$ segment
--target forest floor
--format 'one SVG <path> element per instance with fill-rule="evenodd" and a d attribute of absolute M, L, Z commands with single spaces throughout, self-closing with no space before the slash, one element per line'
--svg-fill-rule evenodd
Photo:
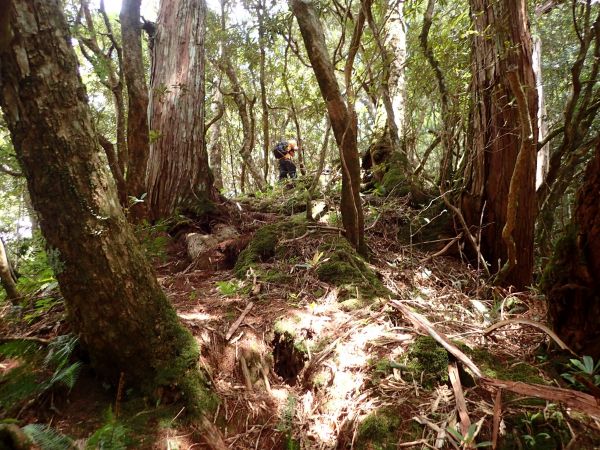
<path fill-rule="evenodd" d="M 549 334 L 525 322 L 544 323 L 546 314 L 543 297 L 532 292 L 512 293 L 486 284 L 479 273 L 456 257 L 433 256 L 448 240 L 428 252 L 396 238 L 408 222 L 416 229 L 429 221 L 417 218 L 421 211 L 411 211 L 405 199 L 387 200 L 384 208 L 379 200 L 377 213 L 370 216 L 367 237 L 372 257 L 361 269 L 363 280 L 328 278 L 321 269 L 341 254 L 334 241 L 339 233 L 331 224 L 295 227 L 290 221 L 276 238 L 274 253 L 254 260 L 246 271 L 199 269 L 187 258 L 183 236 L 169 240 L 167 258 L 155 263 L 159 281 L 184 324 L 194 335 L 202 348 L 201 364 L 221 401 L 211 417 L 230 449 L 322 449 L 473 448 L 477 446 L 510 449 L 600 449 L 600 422 L 574 405 L 528 393 L 527 386 L 521 395 L 480 382 L 475 375 L 431 337 L 432 331 L 446 337 L 475 364 L 483 377 L 573 389 L 561 373 L 576 374 L 578 368 L 569 363 L 569 356 L 551 357 Z M 27 405 L 19 413 L 20 423 L 42 422 L 84 444 L 82 439 L 111 423 L 110 433 L 130 436 L 103 448 L 209 449 L 196 427 L 185 420 L 185 411 L 172 405 L 148 405 L 124 391 L 102 386 L 85 366 L 73 389 Z M 264 199 L 250 198 L 237 204 L 240 216 L 228 219 L 248 239 L 289 217 L 276 208 L 265 214 Z M 7 334 L 49 338 L 65 332 L 62 307 L 58 305 L 44 317 L 26 328 L 13 322 Z M 0 373 L 10 370 L 11 360 L 0 361 Z M 506 325 L 489 331 L 490 324 L 508 320 Z M 417 324 L 420 316 L 429 320 L 425 326 Z M 577 391 L 566 391 L 566 397 L 576 397 Z"/>

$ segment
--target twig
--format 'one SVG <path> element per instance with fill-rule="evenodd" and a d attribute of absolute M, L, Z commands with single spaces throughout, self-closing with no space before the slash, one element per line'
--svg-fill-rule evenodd
<path fill-rule="evenodd" d="M 462 231 L 459 235 L 454 238 L 449 242 L 439 251 L 422 259 L 422 260 L 418 263 L 423 264 L 427 262 L 432 259 L 445 254 L 452 245 L 462 238 L 463 234 L 463 232 Z"/>
<path fill-rule="evenodd" d="M 245 317 L 247 315 L 254 305 L 254 303 L 250 301 L 240 316 L 232 325 L 229 329 L 225 336 L 226 341 L 228 341 L 232 336 L 240 325 Z"/>
<path fill-rule="evenodd" d="M 578 356 L 573 350 L 568 347 L 566 343 L 559 338 L 552 330 L 545 325 L 528 319 L 520 318 L 504 320 L 494 324 L 490 326 L 484 331 L 484 336 L 490 333 L 496 329 L 507 325 L 514 324 L 520 324 L 529 325 L 537 328 L 543 331 L 551 338 L 552 338 L 561 349 L 566 350 L 573 354 L 573 355 Z"/>

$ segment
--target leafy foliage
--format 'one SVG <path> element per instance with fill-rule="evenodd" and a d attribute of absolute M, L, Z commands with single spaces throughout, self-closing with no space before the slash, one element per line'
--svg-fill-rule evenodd
<path fill-rule="evenodd" d="M 123 424 L 119 422 L 110 408 L 106 411 L 105 422 L 102 427 L 97 430 L 88 438 L 85 448 L 90 450 L 94 449 L 111 450 L 126 450 L 132 442 L 129 431 Z"/>
<path fill-rule="evenodd" d="M 30 424 L 22 428 L 23 432 L 29 437 L 34 444 L 42 450 L 67 450 L 75 448 L 73 440 L 67 436 L 61 434 L 49 426 L 41 424 Z"/>
<path fill-rule="evenodd" d="M 0 376 L 0 408 L 9 413 L 17 408 L 28 399 L 35 400 L 52 389 L 62 386 L 70 390 L 74 386 L 81 368 L 81 362 L 71 363 L 71 357 L 77 343 L 77 337 L 70 335 L 57 336 L 44 350 L 40 344 L 23 341 L 18 341 L 9 342 L 0 346 L 0 357 L 15 359 L 20 362 L 15 368 Z"/>

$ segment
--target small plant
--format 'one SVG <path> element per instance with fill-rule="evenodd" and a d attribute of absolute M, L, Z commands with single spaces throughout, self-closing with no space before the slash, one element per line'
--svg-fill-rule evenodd
<path fill-rule="evenodd" d="M 170 226 L 170 222 L 166 220 L 162 220 L 152 224 L 146 221 L 141 222 L 140 224 L 136 226 L 135 233 L 138 238 L 147 257 L 152 260 L 158 261 L 162 261 L 166 260 L 167 254 L 166 249 L 169 239 L 168 233 L 167 232 Z"/>
<path fill-rule="evenodd" d="M 236 295 L 241 289 L 240 283 L 236 280 L 232 280 L 230 281 L 217 281 L 216 284 L 219 291 L 221 295 L 227 296 L 227 297 Z"/>
<path fill-rule="evenodd" d="M 579 389 L 583 388 L 587 389 L 600 386 L 600 361 L 595 363 L 591 356 L 586 355 L 579 359 L 570 359 L 568 368 L 568 372 L 563 373 L 560 375 L 572 385 Z"/>
<path fill-rule="evenodd" d="M 449 427 L 446 429 L 449 434 L 456 442 L 459 445 L 464 449 L 469 449 L 478 448 L 489 447 L 493 444 L 489 441 L 485 441 L 480 443 L 475 443 L 475 439 L 481 427 L 482 421 L 477 423 L 471 424 L 464 435 L 457 429 L 452 427 Z"/>
<path fill-rule="evenodd" d="M 130 436 L 130 432 L 123 424 L 118 421 L 110 406 L 105 415 L 105 421 L 104 425 L 93 433 L 87 440 L 85 446 L 86 450 L 93 450 L 97 449 L 108 450 L 125 450 L 133 444 Z"/>

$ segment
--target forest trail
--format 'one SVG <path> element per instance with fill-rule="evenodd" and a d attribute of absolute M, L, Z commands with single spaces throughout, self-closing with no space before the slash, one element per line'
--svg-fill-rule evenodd
<path fill-rule="evenodd" d="M 560 377 L 546 355 L 548 336 L 538 329 L 515 324 L 484 334 L 485 329 L 494 322 L 514 318 L 543 322 L 546 304 L 532 293 L 512 293 L 486 285 L 476 272 L 455 257 L 434 256 L 396 238 L 403 223 L 418 224 L 420 211 L 409 208 L 405 198 L 387 198 L 384 208 L 377 196 L 366 200 L 377 203 L 381 211 L 371 222 L 367 235 L 372 257 L 361 269 L 358 282 L 347 278 L 324 281 L 323 268 L 340 256 L 336 227 L 314 224 L 306 229 L 296 208 L 281 214 L 259 212 L 266 199 L 248 198 L 237 206 L 240 216 L 231 219 L 250 249 L 269 230 L 284 230 L 273 240 L 273 255 L 253 262 L 245 272 L 233 269 L 199 270 L 186 254 L 184 231 L 168 239 L 166 258 L 155 262 L 158 279 L 182 322 L 193 334 L 202 349 L 201 364 L 221 401 L 211 418 L 221 432 L 228 448 L 243 450 L 446 448 L 462 448 L 493 439 L 497 404 L 496 391 L 475 384 L 459 363 L 460 388 L 449 381 L 454 359 L 422 329 L 418 329 L 389 301 L 394 300 L 425 316 L 438 331 L 444 333 L 469 356 L 486 376 L 507 380 L 553 385 Z M 107 407 L 121 415 L 118 419 L 133 439 L 127 448 L 170 449 L 213 448 L 201 439 L 194 424 L 186 423 L 184 411 L 166 404 L 156 409 L 128 397 L 125 379 L 125 393 L 102 387 L 88 368 L 69 395 L 23 412 L 28 422 L 52 423 L 55 428 L 68 436 L 84 438 L 106 423 Z M 548 447 L 521 446 L 525 448 L 563 448 L 570 442 L 588 443 L 577 448 L 593 448 L 600 440 L 591 420 L 571 412 L 559 404 L 515 395 L 505 391 L 499 433 L 507 450 L 532 441 L 544 442 Z M 49 338 L 67 332 L 60 305 L 31 329 L 11 332 Z M 286 205 L 293 193 L 276 200 Z M 465 424 L 473 424 L 469 432 L 458 432 Z M 423 231 L 416 225 L 410 235 Z"/>
<path fill-rule="evenodd" d="M 275 449 L 396 448 L 396 442 L 413 443 L 413 448 L 426 448 L 449 439 L 443 436 L 447 427 L 459 429 L 455 397 L 448 381 L 448 353 L 430 341 L 383 298 L 354 308 L 351 297 L 360 297 L 360 292 L 343 292 L 348 287 L 320 281 L 315 269 L 329 257 L 320 250 L 328 229 L 281 240 L 278 256 L 257 264 L 241 280 L 230 270 L 214 271 L 194 270 L 182 263 L 181 247 L 178 256 L 160 269 L 159 280 L 187 328 L 193 332 L 203 349 L 203 364 L 222 402 L 214 418 L 231 449 Z M 546 334 L 528 327 L 514 326 L 501 329 L 487 337 L 482 333 L 493 321 L 515 317 L 539 321 L 545 316 L 544 303 L 528 293 L 511 294 L 485 286 L 472 271 L 454 258 L 434 258 L 414 247 L 386 238 L 396 232 L 388 223 L 407 211 L 396 204 L 380 217 L 368 236 L 373 254 L 370 267 L 395 299 L 425 315 L 438 329 L 470 350 L 470 355 L 489 376 L 524 381 L 549 382 L 535 357 L 539 348 L 546 340 Z M 472 424 L 482 420 L 474 441 L 490 440 L 494 405 L 494 393 L 472 385 L 465 388 L 468 413 Z M 507 406 L 506 417 L 514 427 L 524 427 L 519 406 Z M 229 339 L 225 337 L 252 301 L 253 305 Z M 253 229 L 261 229 L 269 224 L 254 220 Z M 550 419 L 539 427 L 540 434 L 552 425 Z M 274 223 L 286 217 L 269 216 Z M 185 438 L 176 448 L 186 448 Z M 487 300 L 491 291 L 496 301 Z"/>

